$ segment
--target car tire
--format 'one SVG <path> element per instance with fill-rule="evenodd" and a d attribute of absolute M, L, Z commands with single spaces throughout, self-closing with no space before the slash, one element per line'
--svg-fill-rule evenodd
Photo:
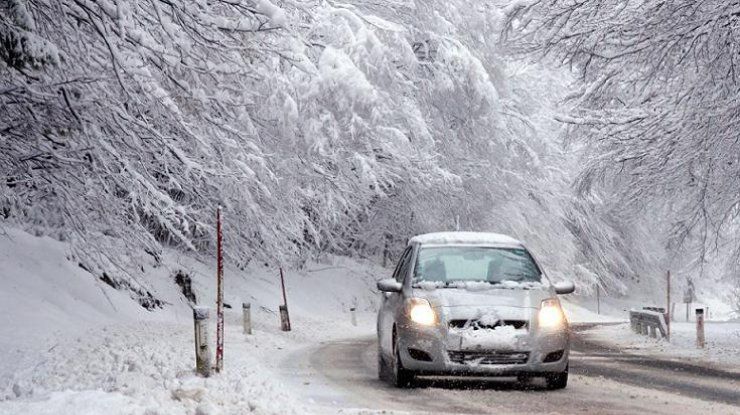
<path fill-rule="evenodd" d="M 564 372 L 553 373 L 546 375 L 545 378 L 547 389 L 554 390 L 563 389 L 567 387 L 568 379 L 568 365 L 566 365 Z"/>
<path fill-rule="evenodd" d="M 406 388 L 413 385 L 414 377 L 414 373 L 404 368 L 403 367 L 400 357 L 400 351 L 397 340 L 394 334 L 393 349 L 393 358 L 391 364 L 389 380 L 392 385 L 398 388 Z"/>
<path fill-rule="evenodd" d="M 378 376 L 379 380 L 384 381 L 389 381 L 389 377 L 390 369 L 388 363 L 386 359 L 383 355 L 382 351 L 380 347 L 378 347 Z"/>

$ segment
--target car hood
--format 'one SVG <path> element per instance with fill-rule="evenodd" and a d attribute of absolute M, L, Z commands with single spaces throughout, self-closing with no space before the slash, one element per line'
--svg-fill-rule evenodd
<path fill-rule="evenodd" d="M 539 308 L 542 300 L 554 297 L 547 287 L 525 289 L 491 288 L 486 289 L 448 288 L 438 288 L 429 290 L 417 288 L 413 289 L 413 296 L 427 299 L 434 308 L 477 307 L 504 307 L 527 308 Z"/>

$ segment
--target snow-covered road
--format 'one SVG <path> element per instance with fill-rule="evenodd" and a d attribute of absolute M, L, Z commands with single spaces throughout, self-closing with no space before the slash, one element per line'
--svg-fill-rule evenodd
<path fill-rule="evenodd" d="M 740 414 L 740 380 L 736 373 L 643 355 L 627 354 L 587 340 L 584 333 L 576 333 L 571 361 L 571 378 L 568 388 L 562 391 L 548 391 L 538 382 L 525 387 L 509 379 L 421 379 L 413 389 L 395 389 L 379 381 L 376 375 L 376 349 L 372 313 L 360 314 L 358 328 L 337 320 L 306 320 L 297 318 L 294 332 L 281 333 L 272 314 L 260 312 L 254 335 L 246 336 L 241 333 L 237 313 L 229 312 L 227 320 L 226 371 L 206 380 L 192 374 L 192 326 L 187 323 L 146 323 L 104 326 L 55 345 L 34 359 L 35 364 L 13 374 L 3 389 L 8 396 L 0 399 L 0 414 L 24 414 L 217 415 L 252 413 L 268 414 L 483 413 L 512 414 L 636 414 Z"/>
<path fill-rule="evenodd" d="M 373 336 L 332 341 L 298 350 L 282 358 L 278 372 L 288 388 L 300 396 L 319 413 L 449 413 L 562 414 L 585 413 L 618 414 L 653 413 L 657 414 L 696 413 L 732 414 L 740 412 L 740 379 L 730 373 L 652 359 L 648 362 L 638 357 L 610 350 L 577 339 L 571 362 L 571 382 L 565 391 L 548 391 L 537 382 L 525 387 L 509 379 L 470 379 L 454 380 L 435 378 L 422 379 L 414 389 L 395 389 L 379 381 L 376 375 L 376 344 Z"/>
<path fill-rule="evenodd" d="M 648 385 L 653 389 L 699 398 L 707 401 L 722 402 L 732 405 L 740 405 L 740 375 L 731 364 L 727 363 L 726 367 L 720 368 L 711 361 L 704 361 L 700 364 L 684 359 L 667 358 L 627 351 L 618 344 L 599 342 L 587 329 L 594 325 L 588 324 L 576 328 L 580 333 L 574 337 L 575 357 L 572 361 L 572 371 L 592 376 L 601 376 L 636 386 Z"/>

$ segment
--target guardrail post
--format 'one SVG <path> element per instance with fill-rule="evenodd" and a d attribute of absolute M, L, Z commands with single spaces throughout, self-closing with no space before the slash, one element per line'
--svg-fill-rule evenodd
<path fill-rule="evenodd" d="M 244 334 L 252 335 L 251 314 L 251 303 L 242 303 L 243 313 L 243 328 Z"/>
<path fill-rule="evenodd" d="M 351 324 L 354 326 L 357 326 L 356 311 L 356 307 L 350 307 L 351 320 Z"/>
<path fill-rule="evenodd" d="M 643 307 L 643 310 L 630 310 L 629 314 L 631 329 L 636 333 L 642 335 L 648 335 L 653 338 L 657 338 L 657 333 L 660 332 L 662 338 L 668 338 L 669 335 L 666 321 L 665 309 L 657 307 Z"/>
<path fill-rule="evenodd" d="M 211 364 L 211 357 L 208 339 L 208 329 L 207 324 L 209 316 L 209 309 L 205 307 L 194 307 L 193 310 L 194 323 L 195 341 L 196 373 L 202 376 L 206 377 L 210 376 Z"/>
<path fill-rule="evenodd" d="M 696 317 L 696 337 L 697 335 L 696 342 L 697 348 L 705 348 L 704 318 L 704 310 L 700 308 L 695 309 Z"/>

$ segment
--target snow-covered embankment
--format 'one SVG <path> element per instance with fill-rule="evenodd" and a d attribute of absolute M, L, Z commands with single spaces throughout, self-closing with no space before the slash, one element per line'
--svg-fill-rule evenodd
<path fill-rule="evenodd" d="M 215 298 L 214 267 L 172 252 L 165 255 L 163 263 L 156 266 L 142 254 L 142 263 L 156 296 L 166 304 L 162 310 L 147 311 L 124 292 L 116 290 L 78 266 L 65 244 L 46 237 L 36 237 L 16 229 L 7 229 L 0 239 L 0 304 L 4 305 L 0 319 L 0 414 L 215 414 L 251 411 L 258 413 L 306 413 L 307 409 L 286 392 L 271 370 L 274 353 L 324 339 L 372 333 L 375 295 L 373 289 L 376 273 L 385 272 L 370 265 L 333 257 L 325 263 L 310 263 L 303 271 L 287 271 L 287 291 L 294 331 L 289 333 L 280 333 L 276 311 L 281 300 L 276 267 L 253 267 L 246 270 L 226 268 L 226 303 L 234 307 L 226 310 L 225 372 L 205 380 L 193 374 L 194 363 L 192 314 L 189 302 L 173 279 L 178 272 L 189 276 L 197 302 L 202 305 L 212 305 Z M 251 302 L 255 330 L 252 336 L 242 335 L 240 325 L 241 302 Z M 349 306 L 357 306 L 361 323 L 356 327 L 350 326 Z"/>

